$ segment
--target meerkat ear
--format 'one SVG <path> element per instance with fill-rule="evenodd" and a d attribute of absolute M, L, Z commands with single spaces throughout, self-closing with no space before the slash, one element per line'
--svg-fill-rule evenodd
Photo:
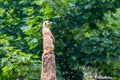
<path fill-rule="evenodd" d="M 46 21 L 45 24 L 46 26 Z"/>
<path fill-rule="evenodd" d="M 45 21 L 44 25 L 46 26 L 47 24 Z"/>

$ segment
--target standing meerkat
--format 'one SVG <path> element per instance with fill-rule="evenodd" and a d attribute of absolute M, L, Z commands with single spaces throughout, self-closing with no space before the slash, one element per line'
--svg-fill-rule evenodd
<path fill-rule="evenodd" d="M 43 24 L 42 32 L 43 36 L 43 48 L 44 50 L 42 56 L 42 60 L 43 58 L 43 56 L 47 54 L 52 54 L 54 50 L 54 47 L 55 39 L 50 30 L 49 27 L 52 23 L 51 21 L 44 21 Z"/>

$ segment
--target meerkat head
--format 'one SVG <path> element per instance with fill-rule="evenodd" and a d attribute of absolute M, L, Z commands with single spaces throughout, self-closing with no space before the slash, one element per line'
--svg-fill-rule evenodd
<path fill-rule="evenodd" d="M 43 24 L 43 28 L 44 26 L 48 27 L 53 23 L 50 21 L 44 21 Z"/>

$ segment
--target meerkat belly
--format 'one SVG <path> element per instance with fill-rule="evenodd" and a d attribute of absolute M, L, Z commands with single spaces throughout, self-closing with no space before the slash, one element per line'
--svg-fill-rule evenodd
<path fill-rule="evenodd" d="M 49 36 L 44 36 L 43 43 L 43 45 L 44 49 L 49 48 L 54 48 L 53 41 L 51 37 Z"/>

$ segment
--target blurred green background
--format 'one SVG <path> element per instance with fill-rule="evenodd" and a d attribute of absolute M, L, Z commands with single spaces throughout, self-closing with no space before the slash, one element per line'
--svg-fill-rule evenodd
<path fill-rule="evenodd" d="M 50 28 L 56 40 L 55 47 L 56 62 L 57 68 L 56 67 L 57 76 L 57 80 L 93 80 L 94 75 L 96 74 L 104 76 L 111 76 L 116 80 L 120 80 L 120 0 L 0 0 L 0 80 L 40 80 L 41 64 L 41 56 L 43 51 L 42 42 L 42 22 L 45 20 L 49 20 L 53 22 L 53 24 Z"/>

